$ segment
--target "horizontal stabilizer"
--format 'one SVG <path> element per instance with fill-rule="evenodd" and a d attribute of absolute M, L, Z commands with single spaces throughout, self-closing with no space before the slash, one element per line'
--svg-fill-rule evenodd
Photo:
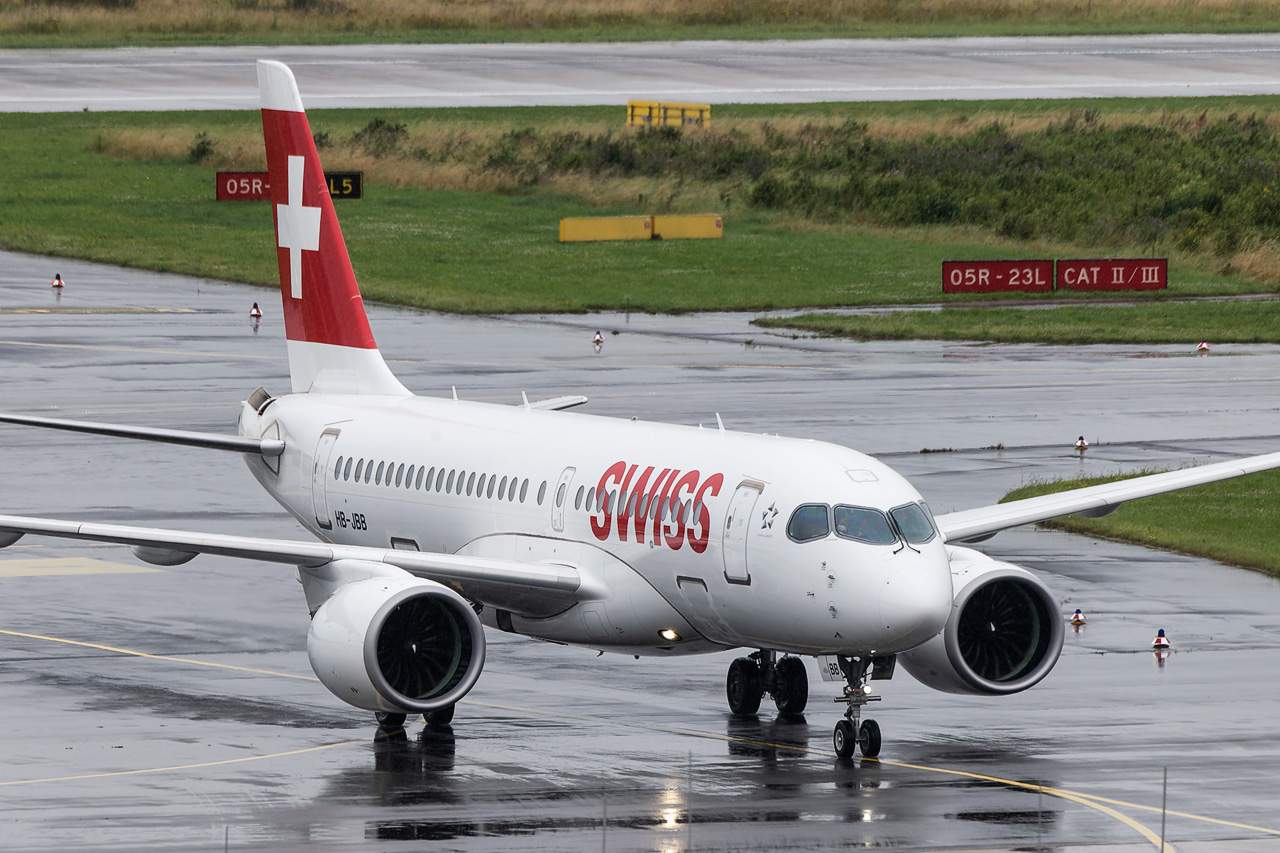
<path fill-rule="evenodd" d="M 580 395 L 568 395 L 548 399 L 530 403 L 529 407 L 533 409 L 546 410 L 562 410 L 580 406 L 588 402 L 588 397 Z"/>
<path fill-rule="evenodd" d="M 211 433 L 56 419 L 0 413 L 0 422 L 135 439 L 245 453 L 254 453 L 269 457 L 281 456 L 286 444 L 279 439 L 260 439 Z"/>

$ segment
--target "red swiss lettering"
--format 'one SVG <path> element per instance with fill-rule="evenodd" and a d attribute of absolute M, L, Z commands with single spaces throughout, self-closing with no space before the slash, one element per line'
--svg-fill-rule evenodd
<path fill-rule="evenodd" d="M 598 540 L 605 541 L 609 536 L 612 525 L 612 508 L 607 497 L 608 484 L 619 482 L 627 468 L 625 461 L 618 461 L 608 468 L 601 477 L 597 486 L 597 492 L 599 496 L 596 500 L 596 504 L 599 509 L 591 515 L 590 524 L 593 533 Z"/>
<path fill-rule="evenodd" d="M 710 477 L 699 486 L 694 501 L 696 516 L 694 520 L 702 532 L 695 535 L 695 528 L 691 526 L 688 531 L 690 547 L 697 553 L 703 553 L 707 548 L 710 526 L 710 512 L 704 501 L 708 491 L 712 497 L 718 495 L 720 488 L 723 483 L 723 475 L 715 474 Z"/>

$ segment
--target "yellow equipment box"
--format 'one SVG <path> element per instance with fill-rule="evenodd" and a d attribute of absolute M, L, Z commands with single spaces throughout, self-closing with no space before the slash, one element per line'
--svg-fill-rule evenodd
<path fill-rule="evenodd" d="M 721 238 L 723 234 L 723 220 L 721 215 L 685 215 L 681 216 L 657 216 L 653 218 L 653 235 L 655 239 L 692 239 Z"/>
<path fill-rule="evenodd" d="M 566 218 L 560 221 L 560 242 L 624 240 L 648 240 L 653 238 L 653 218 L 648 216 L 620 217 Z"/>
<path fill-rule="evenodd" d="M 629 101 L 627 124 L 632 125 L 663 126 L 689 126 L 704 127 L 709 126 L 711 106 L 706 104 L 645 101 Z"/>

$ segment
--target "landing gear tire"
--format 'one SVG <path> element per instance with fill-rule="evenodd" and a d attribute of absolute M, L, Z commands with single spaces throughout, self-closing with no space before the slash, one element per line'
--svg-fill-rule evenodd
<path fill-rule="evenodd" d="M 454 717 L 455 705 L 449 705 L 449 706 L 424 713 L 424 719 L 428 726 L 445 726 L 451 723 Z"/>
<path fill-rule="evenodd" d="M 856 744 L 856 739 L 852 723 L 846 719 L 842 719 L 837 722 L 833 734 L 833 745 L 838 758 L 845 759 L 852 757 Z"/>
<path fill-rule="evenodd" d="M 881 748 L 881 734 L 879 724 L 874 720 L 869 719 L 862 721 L 858 734 L 858 745 L 863 757 L 874 758 L 879 755 Z"/>
<path fill-rule="evenodd" d="M 747 658 L 737 658 L 730 666 L 726 682 L 726 691 L 729 707 L 733 714 L 739 716 L 752 716 L 758 711 L 763 695 L 762 679 L 759 666 L 753 661 Z"/>
<path fill-rule="evenodd" d="M 804 663 L 797 657 L 787 656 L 777 661 L 774 672 L 774 687 L 772 691 L 775 704 L 780 714 L 786 716 L 799 716 L 806 708 L 808 697 L 808 684 L 807 673 Z"/>
<path fill-rule="evenodd" d="M 380 712 L 375 712 L 375 717 L 380 727 L 384 729 L 395 729 L 403 727 L 407 719 L 407 715 L 402 713 Z"/>

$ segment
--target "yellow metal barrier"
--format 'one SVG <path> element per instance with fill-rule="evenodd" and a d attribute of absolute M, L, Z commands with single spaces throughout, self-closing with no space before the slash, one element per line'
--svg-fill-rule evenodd
<path fill-rule="evenodd" d="M 723 237 L 723 221 L 721 215 L 685 215 L 683 216 L 658 216 L 653 218 L 653 235 L 655 239 L 714 239 Z"/>
<path fill-rule="evenodd" d="M 620 240 L 648 240 L 652 238 L 652 217 L 644 216 L 623 217 L 567 218 L 560 220 L 560 242 Z"/>
<path fill-rule="evenodd" d="M 560 242 L 664 239 L 714 239 L 723 237 L 723 219 L 720 214 L 705 215 L 608 217 L 580 218 L 565 218 L 560 221 Z"/>
<path fill-rule="evenodd" d="M 627 124 L 632 125 L 661 126 L 688 126 L 705 127 L 709 126 L 711 105 L 668 102 L 644 101 L 628 101 Z"/>

